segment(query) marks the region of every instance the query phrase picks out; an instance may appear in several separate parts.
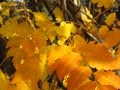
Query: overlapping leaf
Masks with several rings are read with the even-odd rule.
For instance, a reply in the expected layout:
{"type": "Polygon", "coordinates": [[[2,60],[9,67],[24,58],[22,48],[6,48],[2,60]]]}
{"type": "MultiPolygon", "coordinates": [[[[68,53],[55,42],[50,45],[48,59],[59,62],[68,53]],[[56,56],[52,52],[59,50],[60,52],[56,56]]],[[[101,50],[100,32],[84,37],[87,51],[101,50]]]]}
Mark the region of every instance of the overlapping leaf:
{"type": "Polygon", "coordinates": [[[93,42],[91,42],[87,44],[82,44],[78,45],[77,49],[76,47],[77,51],[85,58],[83,60],[92,67],[94,68],[107,70],[111,69],[114,70],[112,69],[116,69],[120,68],[120,63],[115,60],[112,56],[108,50],[105,46],[106,45],[100,44],[96,44],[93,42]]]}
{"type": "Polygon", "coordinates": [[[111,85],[116,88],[118,88],[116,89],[120,88],[120,77],[117,76],[114,72],[110,71],[106,72],[102,70],[98,71],[95,73],[95,79],[102,85],[111,85]]]}
{"type": "MultiPolygon", "coordinates": [[[[67,83],[67,88],[68,88],[68,90],[73,90],[76,89],[76,90],[84,90],[84,89],[82,89],[83,86],[82,86],[85,83],[85,81],[87,81],[88,80],[88,78],[91,74],[92,73],[91,69],[89,67],[81,66],[71,72],[70,72],[69,76],[70,75],[67,81],[68,83],[67,83]],[[80,88],[82,88],[80,89],[80,88]],[[79,89],[78,89],[79,88],[79,89]]],[[[90,84],[88,87],[90,87],[91,86],[91,90],[95,90],[93,89],[94,87],[92,87],[93,85],[91,86],[90,84]]],[[[87,85],[84,88],[86,88],[87,87],[87,85]]],[[[92,83],[91,83],[92,84],[92,83]]],[[[87,89],[86,89],[87,90],[87,89]]]]}
{"type": "Polygon", "coordinates": [[[55,70],[56,72],[58,77],[62,82],[62,80],[64,77],[64,76],[68,74],[73,70],[78,67],[80,62],[82,58],[79,54],[75,53],[71,53],[66,55],[65,55],[61,58],[57,60],[56,61],[52,66],[51,64],[51,66],[54,72],[55,70]]]}

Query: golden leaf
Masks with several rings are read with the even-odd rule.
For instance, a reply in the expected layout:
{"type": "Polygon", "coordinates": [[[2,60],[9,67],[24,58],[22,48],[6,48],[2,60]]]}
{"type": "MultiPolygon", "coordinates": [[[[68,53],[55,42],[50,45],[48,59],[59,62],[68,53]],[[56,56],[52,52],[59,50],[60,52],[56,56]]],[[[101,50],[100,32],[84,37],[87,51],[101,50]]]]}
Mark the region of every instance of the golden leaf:
{"type": "Polygon", "coordinates": [[[117,45],[120,40],[120,30],[118,28],[117,30],[111,31],[108,32],[105,38],[105,44],[108,48],[112,48],[113,46],[117,45]]]}
{"type": "Polygon", "coordinates": [[[83,61],[84,61],[91,66],[91,67],[96,68],[99,70],[102,69],[107,70],[111,69],[112,70],[120,68],[120,63],[112,57],[111,53],[109,52],[107,47],[105,47],[105,45],[98,43],[100,44],[96,44],[93,42],[91,42],[87,44],[79,44],[76,48],[77,51],[84,57],[83,61]]]}
{"type": "Polygon", "coordinates": [[[113,2],[114,4],[115,0],[103,0],[105,1],[101,0],[91,0],[92,3],[97,3],[97,7],[101,7],[104,6],[106,8],[110,7],[112,4],[113,2]]]}
{"type": "Polygon", "coordinates": [[[81,7],[81,12],[80,13],[82,20],[86,23],[87,22],[88,23],[92,22],[93,17],[91,13],[90,12],[87,7],[83,7],[85,8],[81,7]]]}
{"type": "MultiPolygon", "coordinates": [[[[55,63],[56,60],[60,58],[63,58],[61,57],[67,54],[67,53],[71,52],[71,47],[63,45],[61,46],[54,46],[50,47],[51,49],[48,53],[48,57],[47,62],[48,66],[50,66],[54,63],[55,63]],[[59,51],[59,52],[58,53],[58,51],[59,51]]],[[[50,71],[53,71],[53,69],[49,67],[50,71]]]]}
{"type": "MultiPolygon", "coordinates": [[[[19,73],[17,72],[17,73],[16,72],[14,77],[10,83],[9,86],[7,90],[24,90],[25,89],[25,90],[33,90],[31,87],[31,86],[28,85],[27,83],[24,81],[24,79],[23,79],[22,74],[19,73]]],[[[34,90],[35,90],[35,89],[34,90]]]]}
{"type": "Polygon", "coordinates": [[[60,81],[62,81],[65,76],[66,75],[67,75],[73,70],[79,66],[79,62],[81,61],[82,57],[77,53],[70,52],[72,53],[64,55],[62,58],[57,59],[55,63],[52,65],[51,64],[52,71],[55,71],[56,70],[57,75],[60,81]]]}
{"type": "Polygon", "coordinates": [[[108,15],[105,21],[106,24],[108,25],[112,25],[116,19],[116,13],[112,13],[108,15]]]}
{"type": "Polygon", "coordinates": [[[9,82],[7,78],[3,73],[0,68],[0,90],[8,90],[8,86],[9,82]]]}
{"type": "MultiPolygon", "coordinates": [[[[70,90],[75,90],[73,89],[78,90],[85,90],[83,89],[77,89],[80,88],[83,83],[88,80],[88,78],[91,74],[92,72],[90,68],[86,66],[87,67],[83,66],[81,66],[75,69],[76,70],[71,71],[69,75],[70,75],[67,81],[68,85],[67,83],[67,89],[70,90]]],[[[88,85],[89,87],[91,86],[89,85],[88,85]]],[[[87,90],[87,89],[86,88],[86,90],[87,90]]]]}
{"type": "Polygon", "coordinates": [[[104,70],[99,70],[101,71],[97,71],[94,75],[95,75],[95,79],[102,85],[111,85],[117,88],[117,89],[120,88],[120,77],[115,74],[115,72],[109,71],[105,72],[104,70]]]}
{"type": "Polygon", "coordinates": [[[61,22],[63,20],[63,16],[62,12],[59,7],[56,7],[54,10],[55,18],[56,16],[56,21],[61,22]]]}
{"type": "Polygon", "coordinates": [[[59,45],[63,45],[66,40],[70,37],[71,33],[76,31],[76,28],[73,23],[67,23],[63,21],[64,22],[61,22],[60,26],[56,31],[58,39],[59,39],[58,42],[59,45]]]}
{"type": "Polygon", "coordinates": [[[109,30],[109,28],[105,25],[104,25],[100,27],[99,30],[98,35],[100,39],[104,39],[106,35],[109,30]]]}

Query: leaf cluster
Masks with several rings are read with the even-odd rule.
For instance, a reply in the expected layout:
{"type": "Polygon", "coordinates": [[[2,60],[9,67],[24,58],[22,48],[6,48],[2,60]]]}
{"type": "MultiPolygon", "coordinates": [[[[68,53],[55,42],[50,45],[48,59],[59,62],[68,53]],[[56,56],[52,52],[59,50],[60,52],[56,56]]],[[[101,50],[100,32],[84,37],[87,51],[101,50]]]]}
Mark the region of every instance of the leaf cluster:
{"type": "Polygon", "coordinates": [[[13,57],[12,60],[13,65],[16,70],[11,77],[9,75],[3,74],[2,70],[0,70],[0,85],[4,86],[0,88],[2,90],[24,90],[22,89],[29,90],[60,90],[58,89],[67,90],[116,90],[120,89],[120,44],[120,29],[119,31],[120,22],[116,15],[116,12],[113,10],[116,6],[115,0],[106,0],[105,4],[102,0],[90,0],[91,4],[95,7],[91,10],[81,2],[81,7],[79,7],[79,4],[74,1],[70,0],[66,0],[66,3],[62,1],[58,2],[58,6],[55,7],[52,12],[55,18],[50,18],[46,13],[42,12],[34,12],[30,10],[25,7],[24,3],[17,3],[20,7],[15,6],[16,2],[5,2],[1,3],[1,23],[0,34],[8,40],[7,43],[6,48],[10,48],[9,49],[6,54],[5,58],[0,65],[1,67],[8,59],[6,58],[13,57]],[[70,10],[74,10],[72,9],[76,8],[74,12],[70,14],[70,10]],[[64,8],[59,6],[61,2],[64,8]],[[9,12],[3,10],[9,10],[9,12]],[[7,16],[7,19],[3,18],[7,16]]]}

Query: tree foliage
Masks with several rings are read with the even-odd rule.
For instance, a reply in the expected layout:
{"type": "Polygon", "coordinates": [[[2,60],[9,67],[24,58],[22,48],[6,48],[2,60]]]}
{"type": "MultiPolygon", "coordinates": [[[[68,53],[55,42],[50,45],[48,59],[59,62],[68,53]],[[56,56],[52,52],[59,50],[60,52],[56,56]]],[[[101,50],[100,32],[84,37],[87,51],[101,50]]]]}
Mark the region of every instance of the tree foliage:
{"type": "MultiPolygon", "coordinates": [[[[0,3],[0,23],[1,25],[0,30],[1,38],[6,39],[7,43],[4,49],[9,51],[5,52],[7,56],[1,57],[2,61],[0,65],[1,68],[0,73],[0,90],[67,90],[116,90],[120,89],[120,45],[119,47],[120,41],[120,30],[119,32],[120,22],[118,16],[117,18],[116,10],[119,6],[119,2],[116,0],[107,0],[103,2],[105,0],[92,0],[86,2],[83,0],[83,2],[79,0],[64,0],[65,2],[62,0],[58,1],[51,0],[50,5],[48,5],[49,1],[45,0],[41,0],[42,5],[41,3],[40,7],[44,8],[43,12],[38,11],[34,10],[27,9],[24,2],[4,2],[0,3]],[[13,66],[12,68],[7,66],[11,63],[4,64],[10,59],[11,59],[13,66]],[[11,74],[4,69],[13,69],[14,66],[15,71],[11,74]],[[91,3],[91,7],[88,7],[87,2],[91,3]],[[50,7],[53,3],[54,8],[50,7]]],[[[0,47],[0,53],[3,53],[1,49],[0,47]]],[[[37,1],[33,2],[37,4],[37,1]]]]}

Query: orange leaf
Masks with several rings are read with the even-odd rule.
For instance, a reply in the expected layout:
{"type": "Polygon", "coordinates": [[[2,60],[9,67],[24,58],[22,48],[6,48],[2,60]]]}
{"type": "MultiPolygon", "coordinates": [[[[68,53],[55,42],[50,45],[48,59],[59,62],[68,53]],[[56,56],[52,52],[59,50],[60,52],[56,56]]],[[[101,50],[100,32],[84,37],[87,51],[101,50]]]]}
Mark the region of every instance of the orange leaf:
{"type": "Polygon", "coordinates": [[[114,59],[108,50],[105,46],[105,45],[98,43],[100,44],[96,44],[93,42],[91,42],[87,44],[83,44],[77,45],[79,46],[75,49],[83,56],[84,59],[83,60],[92,67],[94,68],[107,70],[111,69],[114,70],[112,69],[116,69],[120,68],[120,63],[118,62],[116,62],[118,61],[114,59]]]}
{"type": "Polygon", "coordinates": [[[112,13],[108,15],[105,21],[106,24],[108,25],[112,25],[116,19],[116,13],[112,13]]]}
{"type": "Polygon", "coordinates": [[[117,30],[113,31],[109,31],[106,37],[105,38],[105,45],[109,48],[111,48],[117,44],[118,44],[118,43],[120,40],[120,30],[117,30]]]}
{"type": "Polygon", "coordinates": [[[105,1],[101,0],[91,0],[92,3],[98,3],[97,6],[97,7],[101,7],[104,6],[106,8],[110,7],[112,4],[113,2],[114,4],[115,0],[103,0],[105,1]]]}
{"type": "Polygon", "coordinates": [[[59,78],[61,82],[63,78],[63,77],[68,74],[73,70],[79,66],[79,63],[81,59],[81,56],[79,54],[75,53],[71,53],[66,55],[65,55],[61,58],[57,60],[56,61],[54,64],[52,64],[50,68],[52,68],[52,71],[55,71],[56,70],[58,78],[59,78]]]}
{"type": "MultiPolygon", "coordinates": [[[[25,60],[23,64],[19,64],[16,70],[16,72],[15,76],[18,76],[16,75],[20,74],[24,82],[31,87],[32,90],[39,90],[38,85],[38,81],[41,80],[40,74],[41,75],[40,63],[38,57],[31,57],[26,59],[25,60]]],[[[45,76],[46,78],[46,75],[45,76]]]]}
{"type": "Polygon", "coordinates": [[[21,44],[22,46],[21,47],[23,51],[24,52],[26,57],[30,57],[34,55],[35,53],[35,47],[32,41],[33,40],[29,40],[25,39],[26,40],[23,40],[21,44]]]}
{"type": "MultiPolygon", "coordinates": [[[[71,47],[63,45],[62,46],[58,46],[52,45],[54,46],[50,47],[51,49],[52,50],[48,51],[48,57],[47,62],[48,66],[51,66],[54,62],[55,64],[55,61],[63,56],[68,53],[71,52],[72,48],[71,50],[71,47]]],[[[52,70],[51,68],[50,70],[52,70]]]]}
{"type": "Polygon", "coordinates": [[[109,30],[109,28],[105,25],[104,25],[100,27],[99,30],[98,35],[100,39],[104,39],[106,35],[109,30]]]}
{"type": "Polygon", "coordinates": [[[106,72],[102,70],[98,71],[94,74],[96,80],[102,85],[111,85],[117,88],[120,88],[120,77],[117,76],[114,72],[110,71],[106,71],[106,72]]]}
{"type": "MultiPolygon", "coordinates": [[[[110,85],[102,85],[98,84],[97,86],[97,90],[118,90],[118,89],[110,85]]],[[[95,90],[96,90],[96,89],[95,88],[95,90]]]]}
{"type": "MultiPolygon", "coordinates": [[[[79,88],[83,88],[81,87],[83,83],[87,80],[88,80],[88,78],[91,74],[92,72],[90,68],[89,67],[81,66],[77,68],[71,72],[70,72],[69,76],[70,75],[67,81],[68,85],[67,83],[67,89],[70,90],[76,90],[74,89],[79,90],[84,90],[82,89],[76,89],[79,88]]],[[[92,83],[91,82],[91,84],[92,84],[92,83]]],[[[90,86],[90,85],[89,84],[89,86],[90,86]]],[[[86,88],[86,90],[87,90],[87,89],[86,88]]]]}

